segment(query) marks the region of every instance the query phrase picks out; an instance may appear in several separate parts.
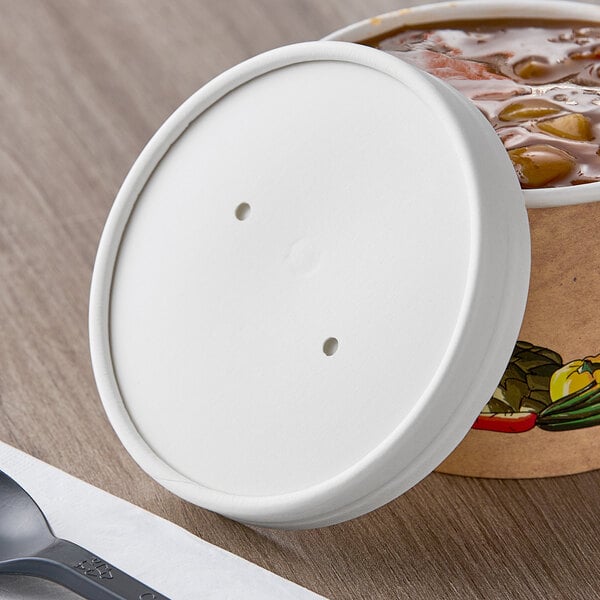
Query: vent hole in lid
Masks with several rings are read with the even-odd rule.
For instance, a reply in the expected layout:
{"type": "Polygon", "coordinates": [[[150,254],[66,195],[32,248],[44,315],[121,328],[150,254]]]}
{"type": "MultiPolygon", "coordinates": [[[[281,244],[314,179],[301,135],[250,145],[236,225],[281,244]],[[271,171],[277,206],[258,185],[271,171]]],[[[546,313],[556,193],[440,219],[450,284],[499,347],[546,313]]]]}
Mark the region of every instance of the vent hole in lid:
{"type": "Polygon", "coordinates": [[[238,205],[235,210],[235,216],[239,221],[243,221],[249,218],[251,211],[251,206],[245,202],[238,205]]]}
{"type": "Polygon", "coordinates": [[[323,351],[326,356],[331,356],[335,354],[338,350],[339,344],[338,340],[334,337],[329,337],[331,338],[326,339],[323,345],[323,351]]]}

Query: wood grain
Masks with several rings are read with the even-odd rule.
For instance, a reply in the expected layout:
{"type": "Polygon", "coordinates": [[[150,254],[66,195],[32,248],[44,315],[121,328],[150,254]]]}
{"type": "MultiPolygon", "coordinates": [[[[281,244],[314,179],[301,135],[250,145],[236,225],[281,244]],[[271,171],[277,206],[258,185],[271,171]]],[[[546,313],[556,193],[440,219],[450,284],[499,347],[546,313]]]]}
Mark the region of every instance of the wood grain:
{"type": "Polygon", "coordinates": [[[600,535],[600,472],[556,479],[521,481],[479,480],[433,474],[406,495],[365,517],[328,529],[299,532],[270,531],[246,527],[181,501],[150,480],[125,453],[104,416],[91,374],[87,337],[88,288],[98,238],[117,189],[143,145],[172,110],[213,75],[248,57],[275,46],[319,37],[345,24],[398,6],[398,0],[205,0],[187,1],[1,0],[0,39],[0,185],[0,438],[64,470],[173,521],[205,539],[331,598],[400,598],[587,599],[600,597],[598,539],[600,535]]]}

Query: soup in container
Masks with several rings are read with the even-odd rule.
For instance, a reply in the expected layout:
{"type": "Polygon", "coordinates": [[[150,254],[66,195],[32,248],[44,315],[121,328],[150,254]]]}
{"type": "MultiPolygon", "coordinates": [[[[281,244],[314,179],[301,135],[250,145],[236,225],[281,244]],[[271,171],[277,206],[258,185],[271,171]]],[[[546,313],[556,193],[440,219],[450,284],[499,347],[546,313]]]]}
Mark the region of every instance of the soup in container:
{"type": "Polygon", "coordinates": [[[462,1],[405,8],[357,23],[332,34],[325,39],[364,43],[389,52],[447,80],[476,101],[482,112],[493,113],[490,118],[511,154],[523,186],[531,233],[531,273],[527,306],[518,342],[503,378],[469,433],[456,449],[437,469],[441,472],[479,477],[516,478],[558,476],[600,468],[600,239],[598,232],[600,225],[600,77],[600,7],[575,2],[544,2],[542,20],[539,1],[478,2],[462,1]],[[548,180],[528,182],[520,157],[525,147],[562,156],[563,148],[576,148],[578,143],[590,157],[582,169],[566,167],[566,174],[551,172],[548,180]],[[582,124],[586,131],[555,131],[553,124],[582,124]],[[464,65],[471,69],[485,69],[484,74],[462,75],[464,65]],[[480,77],[487,78],[478,90],[476,80],[480,77]],[[575,92],[571,80],[579,82],[575,92]],[[471,60],[460,62],[466,54],[471,60]],[[504,49],[508,56],[497,55],[504,49]]]}
{"type": "MultiPolygon", "coordinates": [[[[175,111],[144,148],[119,191],[99,243],[90,296],[90,346],[96,382],[109,419],[125,447],[142,468],[166,488],[191,502],[242,522],[271,527],[304,528],[329,525],[364,514],[398,497],[437,467],[446,472],[495,477],[527,477],[566,474],[600,467],[600,367],[599,264],[600,182],[591,182],[597,123],[567,100],[508,97],[498,109],[496,128],[512,156],[479,108],[454,87],[375,47],[397,28],[480,19],[536,19],[539,2],[460,2],[401,10],[348,27],[325,40],[278,48],[237,65],[208,83],[175,111]],[[526,141],[527,150],[509,146],[517,133],[526,141]],[[571,144],[580,140],[580,167],[571,144]]],[[[545,1],[544,19],[600,23],[600,9],[586,5],[545,1]]],[[[517,84],[477,63],[474,67],[511,92],[517,84]]],[[[545,57],[535,56],[520,72],[542,72],[545,57]]],[[[498,99],[496,89],[483,108],[490,111],[498,99]]],[[[459,34],[449,46],[467,41],[459,34]]]]}

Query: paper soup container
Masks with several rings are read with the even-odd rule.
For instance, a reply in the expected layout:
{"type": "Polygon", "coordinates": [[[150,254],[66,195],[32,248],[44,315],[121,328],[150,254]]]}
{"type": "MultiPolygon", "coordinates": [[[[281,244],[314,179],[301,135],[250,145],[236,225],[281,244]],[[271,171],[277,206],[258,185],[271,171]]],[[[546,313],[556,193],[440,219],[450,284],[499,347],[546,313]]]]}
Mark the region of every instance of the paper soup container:
{"type": "MultiPolygon", "coordinates": [[[[487,409],[482,413],[481,426],[498,430],[472,429],[458,447],[437,469],[442,472],[470,476],[501,478],[524,478],[566,475],[600,468],[600,427],[593,425],[600,420],[592,417],[600,412],[600,400],[593,397],[600,378],[600,350],[600,268],[600,182],[568,187],[524,190],[531,232],[531,276],[526,310],[516,349],[496,395],[511,402],[515,421],[497,419],[497,424],[489,419],[494,413],[487,409]],[[590,390],[591,401],[578,402],[577,393],[583,388],[590,390]],[[563,377],[556,373],[551,391],[552,374],[560,369],[563,377]],[[565,410],[560,410],[559,400],[565,402],[565,410]],[[564,378],[571,381],[571,385],[564,385],[564,378]],[[570,394],[573,401],[563,399],[570,394]]],[[[433,23],[479,19],[513,18],[600,22],[600,7],[575,2],[544,2],[541,16],[539,2],[478,2],[464,1],[424,5],[395,11],[360,22],[333,33],[325,39],[357,42],[373,38],[402,27],[433,23]]]]}
{"type": "MultiPolygon", "coordinates": [[[[527,313],[523,322],[530,277],[530,233],[523,193],[503,145],[484,116],[452,87],[383,52],[354,43],[319,41],[280,48],[248,60],[212,80],[175,111],[142,151],[116,198],[99,244],[90,297],[90,345],[96,383],[109,419],[125,447],[144,470],[172,492],[203,507],[244,522],[270,527],[303,528],[329,525],[364,514],[401,495],[443,462],[444,471],[497,476],[550,475],[594,468],[598,459],[598,428],[551,432],[537,426],[523,434],[470,430],[500,382],[519,336],[530,345],[516,359],[526,383],[528,369],[551,362],[553,367],[599,352],[597,300],[599,252],[595,232],[600,216],[599,185],[525,193],[530,210],[533,265],[527,313]]],[[[332,37],[356,41],[417,18],[438,20],[467,14],[535,16],[534,5],[464,4],[402,11],[348,28],[332,37]]],[[[597,18],[597,8],[544,4],[546,14],[597,18]]],[[[583,409],[590,411],[596,390],[587,389],[583,409]]],[[[573,411],[582,408],[580,395],[565,400],[573,411]]],[[[594,363],[586,361],[580,379],[593,374],[594,363]]],[[[546,382],[547,366],[529,375],[546,382]]],[[[553,419],[524,415],[542,425],[553,419]]]]}

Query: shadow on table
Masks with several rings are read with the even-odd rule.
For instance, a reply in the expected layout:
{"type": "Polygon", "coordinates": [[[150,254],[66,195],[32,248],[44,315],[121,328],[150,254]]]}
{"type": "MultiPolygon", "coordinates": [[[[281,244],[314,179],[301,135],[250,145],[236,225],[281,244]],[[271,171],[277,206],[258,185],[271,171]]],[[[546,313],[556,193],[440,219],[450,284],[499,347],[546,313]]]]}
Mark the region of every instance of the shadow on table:
{"type": "Polygon", "coordinates": [[[263,565],[318,592],[337,598],[495,598],[518,599],[579,598],[588,600],[600,594],[595,575],[600,568],[600,555],[597,551],[597,541],[600,536],[600,472],[576,476],[541,480],[514,481],[482,480],[434,474],[403,496],[373,513],[346,523],[318,530],[290,531],[244,528],[246,538],[261,550],[263,565]]]}

